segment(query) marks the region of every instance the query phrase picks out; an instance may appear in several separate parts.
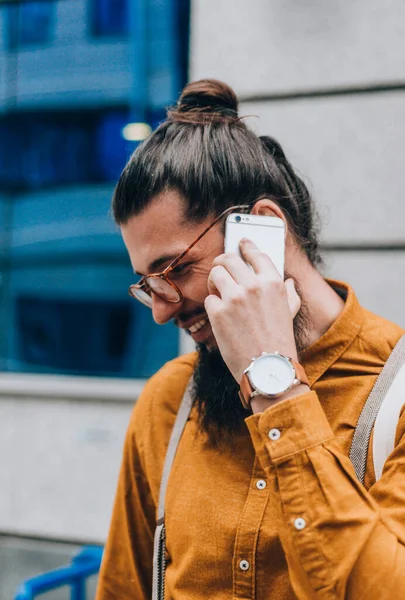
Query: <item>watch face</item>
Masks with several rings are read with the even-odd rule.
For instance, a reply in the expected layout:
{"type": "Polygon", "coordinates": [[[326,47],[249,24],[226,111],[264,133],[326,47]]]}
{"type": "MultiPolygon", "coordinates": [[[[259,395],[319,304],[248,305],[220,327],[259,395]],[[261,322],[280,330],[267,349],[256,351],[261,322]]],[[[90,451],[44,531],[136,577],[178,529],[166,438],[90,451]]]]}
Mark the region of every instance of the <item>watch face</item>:
{"type": "Polygon", "coordinates": [[[290,362],[285,358],[281,356],[271,354],[258,357],[253,363],[249,373],[250,380],[254,387],[260,392],[271,395],[282,393],[288,389],[292,384],[295,378],[295,372],[290,362]]]}

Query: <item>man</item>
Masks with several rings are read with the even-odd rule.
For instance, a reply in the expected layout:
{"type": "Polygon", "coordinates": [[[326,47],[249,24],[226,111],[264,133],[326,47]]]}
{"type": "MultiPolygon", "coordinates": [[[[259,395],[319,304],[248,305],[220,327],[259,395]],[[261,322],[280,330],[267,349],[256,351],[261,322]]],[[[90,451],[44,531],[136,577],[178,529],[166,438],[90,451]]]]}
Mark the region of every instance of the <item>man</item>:
{"type": "Polygon", "coordinates": [[[151,595],[153,540],[162,470],[169,439],[184,392],[192,377],[194,404],[177,451],[168,485],[165,516],[167,561],[165,598],[171,599],[344,599],[402,599],[405,591],[405,417],[401,417],[397,428],[396,447],[385,466],[382,478],[376,484],[370,454],[364,488],[356,480],[348,453],[359,414],[380,372],[403,330],[361,308],[350,286],[325,280],[317,269],[320,262],[311,200],[306,187],[293,170],[277,142],[267,137],[257,138],[238,117],[236,95],[223,83],[204,79],[185,87],[177,108],[133,156],[120,178],[112,206],[135,271],[142,277],[130,293],[151,307],[156,323],[174,322],[192,335],[199,352],[172,360],[151,379],[136,404],[127,434],[114,511],[99,581],[97,600],[148,599],[151,595]],[[287,230],[285,250],[287,281],[283,282],[270,259],[258,251],[252,239],[241,242],[241,257],[224,254],[223,216],[242,205],[255,215],[275,215],[284,220],[287,230]],[[275,351],[291,360],[299,379],[278,395],[258,394],[246,384],[244,371],[264,352],[274,358],[275,351]]]}

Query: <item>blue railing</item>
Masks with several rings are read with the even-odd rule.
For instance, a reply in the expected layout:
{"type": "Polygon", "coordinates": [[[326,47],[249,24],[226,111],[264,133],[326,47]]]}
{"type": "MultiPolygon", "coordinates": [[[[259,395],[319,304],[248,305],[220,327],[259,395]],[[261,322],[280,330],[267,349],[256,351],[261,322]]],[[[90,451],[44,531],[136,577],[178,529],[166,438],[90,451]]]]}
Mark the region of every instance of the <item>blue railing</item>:
{"type": "Polygon", "coordinates": [[[73,557],[71,564],[29,579],[24,582],[18,590],[14,600],[32,600],[39,595],[63,586],[71,586],[71,600],[86,600],[86,582],[87,578],[98,573],[101,563],[103,548],[99,546],[86,546],[78,554],[73,557]]]}

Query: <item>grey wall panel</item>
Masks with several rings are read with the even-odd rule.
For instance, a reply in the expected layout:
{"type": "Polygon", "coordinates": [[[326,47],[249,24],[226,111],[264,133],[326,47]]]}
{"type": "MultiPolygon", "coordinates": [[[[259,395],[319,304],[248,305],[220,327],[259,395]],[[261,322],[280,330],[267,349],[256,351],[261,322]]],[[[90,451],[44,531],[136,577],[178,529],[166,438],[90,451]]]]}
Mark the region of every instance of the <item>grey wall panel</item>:
{"type": "Polygon", "coordinates": [[[212,76],[227,81],[243,94],[266,93],[279,91],[342,86],[363,85],[404,79],[405,6],[401,0],[365,0],[332,2],[288,0],[195,0],[193,4],[191,73],[193,78],[212,76]]]}
{"type": "Polygon", "coordinates": [[[405,111],[405,92],[393,92],[384,94],[333,97],[284,102],[248,103],[241,106],[241,114],[259,116],[246,121],[257,133],[275,136],[283,146],[292,164],[296,166],[310,184],[320,209],[324,226],[323,237],[328,243],[380,243],[405,242],[405,214],[403,177],[404,165],[405,111]]]}
{"type": "Polygon", "coordinates": [[[328,254],[325,273],[329,276],[346,282],[352,285],[362,305],[368,309],[384,317],[397,323],[405,328],[405,252],[380,252],[332,252],[328,254]]]}
{"type": "Polygon", "coordinates": [[[13,460],[2,460],[0,466],[0,480],[7,493],[0,495],[0,531],[4,531],[59,538],[103,542],[108,530],[121,457],[123,440],[132,408],[131,403],[115,404],[78,401],[26,400],[1,397],[0,402],[0,452],[3,457],[12,456],[13,460]]]}

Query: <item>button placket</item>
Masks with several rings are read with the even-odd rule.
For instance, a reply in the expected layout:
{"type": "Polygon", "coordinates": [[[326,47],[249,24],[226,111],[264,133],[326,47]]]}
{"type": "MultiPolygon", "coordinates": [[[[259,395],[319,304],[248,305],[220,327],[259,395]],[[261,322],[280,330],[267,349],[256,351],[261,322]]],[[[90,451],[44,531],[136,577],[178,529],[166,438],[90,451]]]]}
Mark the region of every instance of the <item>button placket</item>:
{"type": "Polygon", "coordinates": [[[255,456],[249,484],[249,489],[243,509],[238,522],[232,562],[233,569],[233,589],[235,598],[253,598],[256,575],[256,562],[257,542],[258,536],[268,501],[269,482],[266,482],[266,490],[260,491],[257,486],[257,482],[261,480],[265,481],[265,474],[262,469],[259,460],[257,456],[255,456]]]}

